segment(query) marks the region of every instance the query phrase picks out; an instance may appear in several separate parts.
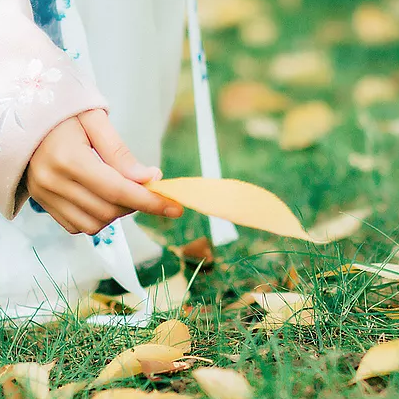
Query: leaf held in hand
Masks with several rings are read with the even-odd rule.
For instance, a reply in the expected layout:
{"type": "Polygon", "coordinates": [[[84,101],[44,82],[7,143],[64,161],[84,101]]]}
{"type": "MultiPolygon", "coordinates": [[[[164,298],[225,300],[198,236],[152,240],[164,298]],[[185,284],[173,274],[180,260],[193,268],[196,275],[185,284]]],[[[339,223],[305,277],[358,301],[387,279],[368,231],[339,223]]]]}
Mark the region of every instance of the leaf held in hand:
{"type": "Polygon", "coordinates": [[[399,371],[399,340],[397,339],[392,341],[378,345],[369,349],[361,361],[355,376],[351,382],[355,383],[359,381],[374,377],[387,375],[393,372],[399,371]]]}
{"type": "Polygon", "coordinates": [[[230,369],[212,368],[199,368],[193,372],[193,375],[204,392],[212,399],[249,399],[253,397],[252,389],[245,377],[235,371],[230,369]]]}
{"type": "Polygon", "coordinates": [[[154,331],[154,337],[151,341],[151,343],[165,345],[173,347],[180,349],[184,353],[191,353],[191,336],[188,328],[185,324],[178,320],[173,319],[160,324],[154,331]]]}
{"type": "Polygon", "coordinates": [[[236,224],[266,231],[283,236],[301,239],[312,242],[321,243],[317,239],[309,236],[302,227],[299,221],[285,203],[272,193],[258,186],[248,183],[230,179],[181,178],[152,182],[146,185],[149,190],[176,201],[189,208],[209,216],[214,216],[231,221],[236,224]]]}

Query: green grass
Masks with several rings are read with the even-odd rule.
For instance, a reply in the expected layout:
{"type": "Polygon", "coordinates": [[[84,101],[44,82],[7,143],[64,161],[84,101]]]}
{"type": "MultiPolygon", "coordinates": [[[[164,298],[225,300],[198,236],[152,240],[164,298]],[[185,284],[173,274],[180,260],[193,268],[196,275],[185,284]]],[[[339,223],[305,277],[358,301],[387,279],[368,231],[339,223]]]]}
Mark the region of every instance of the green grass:
{"type": "MultiPolygon", "coordinates": [[[[189,325],[194,339],[194,355],[211,358],[220,367],[234,368],[244,373],[256,391],[256,398],[377,398],[384,389],[385,398],[396,398],[399,387],[399,373],[373,380],[367,385],[348,386],[363,352],[378,342],[399,337],[398,323],[372,307],[398,307],[397,283],[389,283],[364,273],[316,279],[317,273],[335,268],[346,261],[384,262],[399,239],[399,139],[370,126],[358,126],[358,110],[352,100],[352,89],[357,79],[367,74],[383,74],[397,79],[399,68],[399,44],[370,48],[360,45],[355,38],[335,45],[323,45],[316,39],[317,28],[329,19],[339,19],[350,24],[350,15],[361,0],[304,0],[300,13],[283,11],[274,0],[270,8],[280,27],[280,38],[275,44],[266,48],[247,48],[240,42],[237,28],[205,33],[206,42],[210,39],[217,49],[211,56],[209,65],[213,96],[216,105],[220,89],[231,81],[241,79],[233,67],[235,58],[244,55],[258,60],[263,67],[249,76],[251,80],[265,82],[283,91],[297,103],[311,99],[320,99],[328,102],[341,118],[341,125],[314,147],[302,151],[284,152],[276,142],[256,140],[246,135],[243,122],[224,120],[216,108],[217,126],[224,175],[252,182],[267,188],[281,197],[301,220],[305,227],[309,227],[320,217],[332,217],[340,211],[369,205],[374,212],[355,237],[331,245],[319,247],[240,227],[241,242],[220,250],[229,268],[216,267],[211,273],[200,272],[193,285],[191,304],[207,310],[194,319],[182,316],[182,320],[189,325]],[[292,265],[296,265],[301,277],[300,291],[313,295],[316,312],[316,325],[311,327],[286,326],[270,334],[249,332],[248,327],[261,317],[261,310],[255,308],[231,312],[223,311],[224,306],[259,284],[276,283],[279,290],[287,270],[292,265]],[[277,85],[267,77],[267,67],[272,56],[280,52],[308,48],[323,49],[332,59],[335,73],[332,85],[322,89],[313,88],[297,89],[277,85]],[[378,156],[387,162],[387,170],[363,172],[349,166],[348,157],[353,152],[378,156]],[[256,242],[278,252],[278,256],[262,251],[256,242]],[[239,362],[233,364],[225,354],[240,354],[239,362]]],[[[68,317],[56,326],[44,326],[33,330],[22,327],[9,330],[0,329],[0,365],[19,361],[58,362],[51,375],[52,388],[74,381],[93,378],[117,354],[128,347],[149,341],[152,329],[160,322],[176,314],[155,314],[152,324],[145,330],[122,328],[94,328],[68,317]]],[[[199,175],[199,163],[195,132],[195,118],[189,115],[170,131],[165,140],[164,163],[166,177],[199,175]]],[[[175,222],[140,216],[140,221],[165,234],[171,244],[179,245],[209,233],[206,218],[188,210],[183,218],[175,222]]],[[[162,376],[160,382],[151,382],[142,377],[128,379],[116,385],[168,391],[182,387],[184,393],[203,397],[189,370],[172,376],[162,376]]],[[[372,121],[385,122],[398,117],[399,103],[399,101],[362,110],[372,121]]],[[[90,392],[84,390],[80,397],[89,397],[90,392]]],[[[268,10],[266,0],[260,0],[268,10]]]]}

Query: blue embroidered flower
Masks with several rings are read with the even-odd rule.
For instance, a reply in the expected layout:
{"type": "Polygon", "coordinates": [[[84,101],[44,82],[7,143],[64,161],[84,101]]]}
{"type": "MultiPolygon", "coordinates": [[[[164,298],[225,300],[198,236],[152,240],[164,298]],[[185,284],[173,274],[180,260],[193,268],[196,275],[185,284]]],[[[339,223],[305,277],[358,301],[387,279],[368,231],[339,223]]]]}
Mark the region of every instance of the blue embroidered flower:
{"type": "Polygon", "coordinates": [[[110,225],[97,234],[92,237],[94,246],[98,246],[99,244],[103,242],[103,243],[108,245],[112,244],[113,240],[112,238],[115,234],[115,230],[114,226],[110,225]]]}
{"type": "Polygon", "coordinates": [[[47,213],[45,209],[33,199],[31,198],[29,198],[29,203],[31,207],[35,212],[40,213],[47,213]]]}

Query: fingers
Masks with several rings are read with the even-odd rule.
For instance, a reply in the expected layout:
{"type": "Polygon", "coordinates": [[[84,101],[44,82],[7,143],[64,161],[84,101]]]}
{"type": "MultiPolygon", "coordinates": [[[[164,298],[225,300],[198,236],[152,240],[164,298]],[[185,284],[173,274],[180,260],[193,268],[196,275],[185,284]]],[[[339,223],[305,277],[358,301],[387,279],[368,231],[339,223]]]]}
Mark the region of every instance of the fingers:
{"type": "Polygon", "coordinates": [[[84,233],[88,235],[95,235],[110,223],[105,223],[93,217],[85,212],[74,204],[57,195],[49,192],[47,195],[44,195],[44,199],[39,202],[53,218],[71,234],[84,233]],[[51,203],[51,206],[45,205],[51,203]]]}
{"type": "Polygon", "coordinates": [[[78,117],[93,147],[103,160],[106,163],[114,168],[125,177],[139,183],[143,184],[153,180],[160,180],[162,177],[162,172],[157,167],[147,167],[138,162],[128,149],[111,123],[104,110],[93,110],[79,115],[78,117]]]}
{"type": "Polygon", "coordinates": [[[61,181],[59,186],[53,188],[53,192],[59,196],[72,203],[91,216],[107,225],[119,218],[127,215],[136,211],[135,209],[130,209],[112,204],[106,201],[79,184],[75,182],[66,179],[61,181]]]}
{"type": "Polygon", "coordinates": [[[145,213],[173,218],[177,218],[182,215],[183,209],[181,205],[171,200],[151,192],[142,185],[134,182],[125,178],[113,168],[99,161],[88,148],[86,154],[81,154],[78,158],[84,160],[84,165],[75,164],[75,168],[70,168],[71,178],[108,203],[125,208],[140,211],[145,213]]]}

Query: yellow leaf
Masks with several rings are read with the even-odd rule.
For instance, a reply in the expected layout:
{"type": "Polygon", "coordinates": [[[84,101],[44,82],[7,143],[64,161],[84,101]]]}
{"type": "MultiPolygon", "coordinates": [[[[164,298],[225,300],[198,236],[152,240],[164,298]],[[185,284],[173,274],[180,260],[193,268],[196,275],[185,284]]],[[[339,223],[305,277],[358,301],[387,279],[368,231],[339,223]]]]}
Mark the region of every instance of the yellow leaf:
{"type": "Polygon", "coordinates": [[[399,265],[388,263],[374,263],[370,265],[357,264],[353,264],[352,267],[359,270],[379,275],[380,277],[385,278],[390,280],[399,281],[399,265]]]}
{"type": "Polygon", "coordinates": [[[154,331],[154,337],[151,341],[151,343],[165,345],[178,348],[184,353],[191,353],[191,336],[188,327],[183,323],[178,320],[173,319],[160,324],[154,331]]]}
{"type": "Polygon", "coordinates": [[[333,76],[333,70],[330,59],[324,53],[313,51],[305,51],[301,52],[285,53],[279,55],[271,62],[269,70],[270,77],[277,82],[282,84],[296,86],[326,86],[331,83],[333,76]]]}
{"type": "Polygon", "coordinates": [[[340,266],[339,267],[333,270],[328,271],[324,271],[320,273],[319,273],[314,277],[318,278],[322,278],[321,277],[325,278],[332,277],[336,277],[342,273],[343,274],[353,274],[358,273],[360,272],[356,268],[349,264],[344,265],[340,266]]]}
{"type": "Polygon", "coordinates": [[[146,289],[156,308],[161,311],[168,311],[182,305],[184,301],[187,301],[190,297],[188,290],[188,282],[184,275],[184,272],[181,272],[168,279],[159,283],[146,288],[146,289]]]}
{"type": "Polygon", "coordinates": [[[371,212],[369,208],[350,210],[339,216],[322,223],[318,223],[309,230],[309,235],[312,237],[316,237],[321,240],[330,241],[338,241],[351,236],[361,228],[363,220],[370,216],[371,212]]]}
{"type": "Polygon", "coordinates": [[[252,389],[245,377],[235,371],[230,369],[212,368],[199,368],[193,372],[193,375],[204,392],[212,399],[249,399],[253,397],[252,389]]]}
{"type": "Polygon", "coordinates": [[[397,339],[392,341],[378,345],[369,349],[361,361],[355,376],[351,382],[355,383],[359,381],[374,377],[387,375],[391,373],[399,370],[399,340],[397,339]]]}
{"type": "Polygon", "coordinates": [[[223,29],[236,26],[250,19],[254,16],[259,15],[260,11],[259,3],[253,0],[200,0],[198,5],[201,25],[205,28],[210,29],[223,29]]]}
{"type": "Polygon", "coordinates": [[[244,308],[249,306],[255,303],[255,299],[252,293],[246,293],[243,295],[235,302],[226,306],[225,310],[236,310],[244,308]]]}
{"type": "Polygon", "coordinates": [[[118,388],[99,392],[93,396],[93,399],[190,399],[190,396],[182,395],[173,392],[165,393],[154,391],[150,393],[144,392],[139,390],[128,388],[118,388]]]}
{"type": "Polygon", "coordinates": [[[172,373],[184,370],[188,370],[191,367],[189,363],[185,362],[173,362],[167,361],[151,360],[141,359],[140,362],[142,369],[143,374],[149,376],[157,374],[161,374],[172,373]]]}
{"type": "Polygon", "coordinates": [[[331,108],[326,103],[319,101],[314,101],[294,107],[286,115],[283,122],[282,132],[280,144],[282,149],[289,150],[296,150],[306,148],[312,146],[324,136],[328,134],[334,127],[336,123],[336,118],[331,108]]]}
{"type": "Polygon", "coordinates": [[[386,77],[382,76],[366,76],[361,79],[356,85],[354,89],[353,95],[355,103],[361,106],[366,107],[376,103],[382,103],[386,102],[393,101],[397,98],[398,91],[394,81],[386,77]]]}
{"type": "Polygon", "coordinates": [[[146,185],[149,190],[174,200],[189,208],[193,209],[206,215],[216,216],[230,221],[236,224],[266,231],[283,236],[296,238],[319,243],[319,240],[310,237],[303,229],[299,221],[283,201],[272,193],[262,188],[249,183],[242,182],[237,180],[224,179],[178,178],[150,183],[146,185]]]}
{"type": "Polygon", "coordinates": [[[83,318],[87,318],[93,315],[104,314],[112,314],[113,312],[111,308],[107,304],[102,301],[96,300],[93,293],[93,296],[89,296],[84,298],[80,300],[77,308],[78,310],[78,317],[83,318]]]}
{"type": "Polygon", "coordinates": [[[56,390],[51,392],[51,399],[72,399],[75,395],[81,391],[87,386],[87,382],[77,382],[75,383],[71,383],[59,388],[56,390]]]}
{"type": "Polygon", "coordinates": [[[49,396],[49,374],[55,363],[51,363],[46,365],[41,365],[37,363],[30,362],[26,363],[21,363],[5,366],[0,369],[0,384],[4,384],[11,380],[16,380],[26,394],[34,399],[47,399],[49,396]]]}
{"type": "Polygon", "coordinates": [[[133,351],[130,349],[123,352],[118,355],[103,369],[99,375],[92,384],[93,387],[97,387],[102,385],[107,384],[115,380],[118,380],[130,377],[141,373],[141,366],[136,356],[133,351]]]}
{"type": "Polygon", "coordinates": [[[276,120],[268,117],[261,117],[263,118],[257,117],[259,118],[253,118],[246,121],[245,128],[246,131],[249,136],[258,139],[268,140],[275,141],[278,137],[280,128],[276,120]]]}
{"type": "Polygon", "coordinates": [[[218,103],[221,114],[226,118],[235,119],[246,118],[260,113],[271,112],[279,112],[287,109],[291,101],[285,95],[278,92],[259,82],[248,82],[238,81],[229,84],[221,89],[218,103]]]}
{"type": "Polygon", "coordinates": [[[248,46],[252,46],[255,47],[260,46],[264,46],[272,44],[277,40],[278,36],[278,28],[275,22],[268,16],[263,16],[252,19],[246,23],[241,27],[241,41],[248,46]]]}
{"type": "Polygon", "coordinates": [[[313,303],[311,298],[297,293],[289,292],[283,293],[252,293],[255,300],[267,313],[263,321],[254,326],[253,329],[264,328],[273,330],[282,326],[286,322],[296,325],[314,325],[314,314],[313,303]]]}
{"type": "Polygon", "coordinates": [[[379,45],[393,42],[399,39],[399,30],[398,23],[392,15],[385,12],[377,6],[372,4],[361,4],[355,11],[353,16],[352,23],[353,29],[360,41],[367,45],[379,45]]]}
{"type": "Polygon", "coordinates": [[[178,349],[164,345],[148,344],[143,344],[123,352],[111,361],[101,372],[92,384],[93,387],[97,387],[111,382],[112,381],[127,378],[142,373],[142,368],[140,362],[142,359],[147,360],[174,361],[183,357],[183,352],[178,349]]]}

